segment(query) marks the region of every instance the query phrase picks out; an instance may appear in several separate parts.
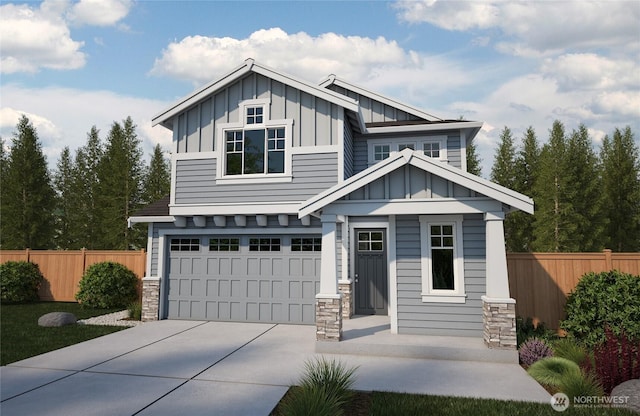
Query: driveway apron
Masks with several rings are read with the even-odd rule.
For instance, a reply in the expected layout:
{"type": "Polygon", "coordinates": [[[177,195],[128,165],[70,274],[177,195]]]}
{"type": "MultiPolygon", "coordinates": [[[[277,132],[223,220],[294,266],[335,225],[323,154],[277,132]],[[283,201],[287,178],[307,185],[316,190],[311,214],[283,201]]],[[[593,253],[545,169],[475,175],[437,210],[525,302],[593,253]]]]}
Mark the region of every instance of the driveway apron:
{"type": "MultiPolygon", "coordinates": [[[[18,362],[0,368],[0,411],[1,415],[173,415],[177,414],[202,415],[268,415],[304,371],[305,361],[315,356],[315,326],[165,320],[145,324],[18,362]]],[[[337,358],[349,366],[357,366],[355,389],[391,391],[548,402],[550,396],[517,365],[348,355],[327,357],[337,358]]]]}

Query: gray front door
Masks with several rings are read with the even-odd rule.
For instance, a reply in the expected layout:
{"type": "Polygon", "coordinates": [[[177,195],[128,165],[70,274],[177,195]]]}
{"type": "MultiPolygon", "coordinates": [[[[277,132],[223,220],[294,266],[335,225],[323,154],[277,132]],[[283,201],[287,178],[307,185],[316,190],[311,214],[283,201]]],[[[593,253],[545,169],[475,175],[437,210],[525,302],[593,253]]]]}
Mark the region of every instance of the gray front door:
{"type": "Polygon", "coordinates": [[[361,315],[387,315],[388,297],[388,286],[386,244],[386,234],[384,229],[356,229],[355,291],[355,313],[361,315]]]}

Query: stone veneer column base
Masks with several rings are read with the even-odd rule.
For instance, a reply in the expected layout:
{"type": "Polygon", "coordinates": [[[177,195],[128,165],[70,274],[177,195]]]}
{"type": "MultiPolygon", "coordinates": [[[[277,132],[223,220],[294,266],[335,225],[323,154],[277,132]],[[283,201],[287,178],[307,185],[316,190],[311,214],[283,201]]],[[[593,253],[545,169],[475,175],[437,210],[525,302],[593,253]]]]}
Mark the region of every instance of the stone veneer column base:
{"type": "Polygon", "coordinates": [[[342,297],[342,315],[343,319],[350,319],[353,314],[353,300],[352,296],[353,282],[350,281],[338,282],[338,290],[342,297]]]}
{"type": "Polygon", "coordinates": [[[142,308],[141,321],[157,321],[159,318],[159,308],[160,286],[160,278],[150,277],[146,277],[142,279],[142,308]]]}
{"type": "Polygon", "coordinates": [[[483,331],[484,341],[487,346],[491,348],[516,349],[517,345],[516,330],[516,316],[515,307],[516,303],[514,299],[499,299],[482,296],[483,306],[483,331]]]}
{"type": "Polygon", "coordinates": [[[316,341],[340,341],[342,333],[342,302],[341,295],[323,295],[321,294],[316,296],[316,341]]]}

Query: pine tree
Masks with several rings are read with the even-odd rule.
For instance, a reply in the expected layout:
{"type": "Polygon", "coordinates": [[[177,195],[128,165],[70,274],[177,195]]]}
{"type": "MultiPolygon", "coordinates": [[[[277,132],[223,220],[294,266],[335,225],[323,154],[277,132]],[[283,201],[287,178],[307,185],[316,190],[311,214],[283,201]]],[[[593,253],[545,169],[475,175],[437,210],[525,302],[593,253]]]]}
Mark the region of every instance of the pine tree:
{"type": "MultiPolygon", "coordinates": [[[[510,189],[514,189],[515,177],[515,148],[511,130],[505,126],[501,133],[492,168],[490,178],[494,182],[510,189]]],[[[512,239],[511,236],[514,232],[514,221],[513,212],[506,216],[504,223],[505,237],[506,247],[507,251],[514,251],[511,243],[512,239]]]]}
{"type": "Polygon", "coordinates": [[[573,229],[569,238],[573,251],[589,252],[602,250],[605,246],[602,240],[605,223],[601,210],[602,193],[601,174],[597,156],[592,147],[592,142],[586,127],[582,123],[578,129],[573,131],[568,141],[567,156],[567,167],[569,171],[569,176],[574,179],[567,191],[574,218],[573,229]]]}
{"type": "Polygon", "coordinates": [[[539,176],[534,186],[534,193],[537,197],[536,202],[538,207],[534,224],[534,251],[553,252],[576,251],[577,247],[576,242],[571,240],[575,227],[575,215],[569,196],[570,189],[573,185],[574,178],[570,176],[570,171],[567,166],[567,142],[563,124],[556,120],[552,127],[549,142],[543,146],[540,157],[539,176]]]}
{"type": "Polygon", "coordinates": [[[101,226],[100,211],[98,207],[97,197],[99,190],[98,167],[104,152],[99,136],[99,131],[94,125],[87,135],[87,144],[76,151],[73,176],[74,202],[73,216],[75,225],[76,242],[74,248],[83,248],[92,249],[99,248],[99,242],[101,234],[101,226]]]}
{"type": "Polygon", "coordinates": [[[1,177],[2,199],[0,209],[2,244],[2,249],[23,249],[27,248],[40,249],[53,247],[55,228],[53,213],[55,208],[55,192],[52,187],[47,165],[36,130],[27,117],[23,115],[16,126],[17,131],[14,135],[11,150],[1,177]]]}
{"type": "Polygon", "coordinates": [[[603,214],[608,220],[605,230],[605,241],[608,247],[617,252],[636,252],[640,250],[640,150],[634,143],[634,136],[629,126],[622,131],[616,128],[611,138],[605,136],[600,153],[603,167],[603,185],[602,190],[604,195],[603,214]]]}
{"type": "Polygon", "coordinates": [[[74,167],[71,159],[69,147],[65,147],[62,152],[57,165],[57,170],[54,174],[53,182],[57,193],[56,228],[56,247],[60,249],[66,249],[75,248],[74,223],[73,219],[74,209],[74,198],[73,175],[74,167]]]}
{"type": "Polygon", "coordinates": [[[143,200],[145,204],[154,202],[169,194],[170,190],[170,184],[171,180],[170,175],[170,167],[168,162],[165,158],[161,147],[158,143],[154,149],[150,162],[150,163],[145,175],[143,200]]]}
{"type": "MultiPolygon", "coordinates": [[[[518,152],[515,159],[515,179],[513,189],[534,199],[534,203],[537,199],[535,195],[534,188],[539,167],[540,150],[535,131],[531,126],[526,131],[523,139],[521,148],[518,152]]],[[[532,250],[534,236],[533,227],[536,215],[531,215],[520,211],[509,213],[509,219],[512,223],[508,241],[507,242],[508,249],[513,252],[528,252],[532,250]]]]}
{"type": "Polygon", "coordinates": [[[482,172],[481,165],[482,160],[478,156],[476,144],[473,141],[467,145],[466,154],[467,168],[467,172],[468,172],[477,176],[481,176],[482,172]]]}
{"type": "Polygon", "coordinates": [[[121,124],[114,122],[108,135],[104,155],[100,161],[98,168],[99,190],[97,198],[100,215],[101,229],[101,249],[136,249],[144,245],[144,233],[138,229],[128,229],[127,219],[141,206],[144,165],[142,161],[142,152],[132,119],[129,117],[121,124]]]}

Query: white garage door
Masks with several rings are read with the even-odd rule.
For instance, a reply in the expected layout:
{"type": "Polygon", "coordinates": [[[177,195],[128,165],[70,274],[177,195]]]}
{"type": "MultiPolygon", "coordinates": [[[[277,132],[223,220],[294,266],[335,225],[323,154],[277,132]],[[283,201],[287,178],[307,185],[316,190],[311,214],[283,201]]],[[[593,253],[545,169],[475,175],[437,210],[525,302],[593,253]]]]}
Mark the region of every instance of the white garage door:
{"type": "Polygon", "coordinates": [[[248,322],[292,323],[315,324],[315,296],[319,289],[321,236],[315,235],[225,236],[170,237],[166,317],[170,319],[185,319],[248,322]]]}

